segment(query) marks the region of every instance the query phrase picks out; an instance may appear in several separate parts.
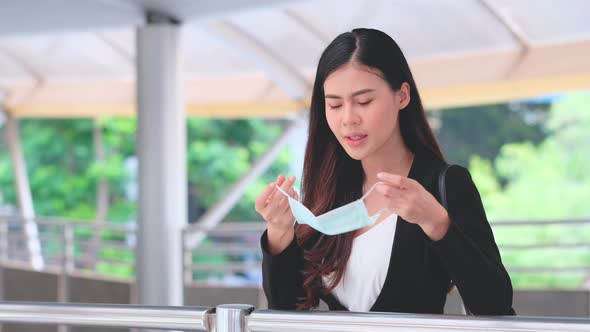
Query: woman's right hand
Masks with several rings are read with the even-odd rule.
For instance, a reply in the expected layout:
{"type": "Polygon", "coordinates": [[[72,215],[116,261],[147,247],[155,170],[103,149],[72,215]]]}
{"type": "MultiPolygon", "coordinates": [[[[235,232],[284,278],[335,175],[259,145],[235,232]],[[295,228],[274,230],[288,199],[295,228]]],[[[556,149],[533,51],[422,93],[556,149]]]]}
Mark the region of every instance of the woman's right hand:
{"type": "Polygon", "coordinates": [[[287,247],[292,241],[294,234],[294,230],[293,226],[295,219],[292,213],[286,196],[279,192],[275,186],[279,186],[293,198],[298,200],[298,195],[292,186],[295,181],[295,177],[291,176],[286,179],[283,175],[279,175],[276,182],[270,183],[258,196],[255,202],[255,209],[267,223],[267,229],[269,249],[273,255],[279,253],[287,247]]]}

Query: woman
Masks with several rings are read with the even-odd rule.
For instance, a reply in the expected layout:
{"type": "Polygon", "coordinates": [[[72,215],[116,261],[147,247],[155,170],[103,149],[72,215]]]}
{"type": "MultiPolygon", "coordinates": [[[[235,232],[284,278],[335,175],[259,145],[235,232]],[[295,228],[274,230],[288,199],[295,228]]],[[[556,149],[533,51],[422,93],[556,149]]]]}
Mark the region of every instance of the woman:
{"type": "Polygon", "coordinates": [[[298,196],[292,186],[296,178],[281,176],[261,192],[254,207],[269,224],[261,239],[263,254],[263,286],[271,309],[293,309],[308,310],[317,307],[321,297],[334,310],[428,313],[443,313],[447,293],[452,285],[456,285],[468,310],[475,315],[513,315],[511,281],[504,267],[477,190],[467,169],[457,166],[449,168],[445,178],[448,211],[439,203],[438,178],[446,163],[427,121],[417,88],[404,55],[393,39],[381,31],[369,29],[356,29],[338,36],[326,49],[319,60],[311,102],[308,143],[306,149],[302,182],[302,203],[317,217],[363,197],[367,212],[375,218],[364,227],[340,234],[328,235],[300,222],[294,226],[293,208],[298,196]],[[291,203],[282,193],[292,196],[291,203]]]}

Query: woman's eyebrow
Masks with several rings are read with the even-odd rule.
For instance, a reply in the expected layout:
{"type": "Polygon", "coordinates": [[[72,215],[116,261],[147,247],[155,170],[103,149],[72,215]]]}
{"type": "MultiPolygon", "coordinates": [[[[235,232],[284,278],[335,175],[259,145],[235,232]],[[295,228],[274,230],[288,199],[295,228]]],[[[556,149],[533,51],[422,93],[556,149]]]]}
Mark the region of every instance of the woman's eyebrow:
{"type": "MultiPolygon", "coordinates": [[[[376,89],[363,89],[356,91],[351,94],[351,97],[354,97],[363,94],[376,91],[374,90],[376,89]]],[[[342,99],[342,97],[337,95],[327,94],[329,95],[325,95],[325,98],[336,99],[342,99]]]]}

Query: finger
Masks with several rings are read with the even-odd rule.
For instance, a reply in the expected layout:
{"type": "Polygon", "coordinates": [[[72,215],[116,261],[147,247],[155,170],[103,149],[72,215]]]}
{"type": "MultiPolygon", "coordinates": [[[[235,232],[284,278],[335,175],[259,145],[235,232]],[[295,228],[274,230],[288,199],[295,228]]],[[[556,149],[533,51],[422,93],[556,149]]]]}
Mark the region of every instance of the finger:
{"type": "Polygon", "coordinates": [[[288,192],[292,198],[299,199],[295,197],[299,196],[297,194],[297,193],[293,187],[291,187],[288,192]]]}
{"type": "MultiPolygon", "coordinates": [[[[273,194],[268,200],[267,207],[269,206],[276,207],[279,205],[280,200],[284,198],[286,199],[286,197],[275,188],[275,190],[273,194]]],[[[292,176],[286,179],[282,176],[282,185],[278,186],[284,191],[287,192],[292,185],[294,181],[294,177],[292,176]]]]}
{"type": "Polygon", "coordinates": [[[273,189],[273,190],[268,196],[267,201],[266,199],[266,204],[269,204],[272,199],[274,196],[277,190],[276,191],[276,186],[280,186],[284,183],[285,179],[285,178],[281,173],[277,178],[276,185],[273,189]]]}
{"type": "Polygon", "coordinates": [[[378,183],[375,189],[377,192],[389,198],[395,197],[399,197],[401,194],[402,189],[399,188],[387,182],[380,182],[382,183],[378,183]]]}
{"type": "Polygon", "coordinates": [[[283,213],[288,210],[289,210],[290,207],[288,203],[288,199],[285,197],[283,197],[280,201],[278,205],[279,211],[281,211],[281,213],[283,213]]]}
{"type": "Polygon", "coordinates": [[[377,177],[381,180],[401,189],[407,189],[409,185],[408,180],[407,178],[399,175],[383,172],[377,173],[377,177]]]}
{"type": "Polygon", "coordinates": [[[289,204],[288,203],[284,213],[287,214],[291,215],[294,219],[294,216],[292,212],[291,208],[289,204]]]}
{"type": "Polygon", "coordinates": [[[255,210],[258,212],[262,211],[265,207],[267,203],[268,198],[271,192],[276,191],[275,187],[276,183],[272,182],[270,184],[266,186],[256,199],[255,204],[255,210]]]}
{"type": "MultiPolygon", "coordinates": [[[[282,194],[284,193],[279,193],[277,189],[277,193],[276,191],[273,198],[272,196],[269,200],[268,206],[278,206],[280,199],[284,198],[286,199],[285,195],[282,194]]],[[[295,181],[295,177],[294,176],[290,176],[290,177],[286,179],[285,178],[283,183],[279,187],[284,191],[288,193],[288,191],[291,187],[295,181]]]]}
{"type": "Polygon", "coordinates": [[[295,176],[290,176],[290,177],[286,179],[284,183],[280,186],[282,190],[283,189],[286,193],[291,188],[295,181],[295,176]]]}
{"type": "Polygon", "coordinates": [[[277,185],[281,186],[285,180],[287,178],[284,175],[280,174],[277,179],[277,185]]]}

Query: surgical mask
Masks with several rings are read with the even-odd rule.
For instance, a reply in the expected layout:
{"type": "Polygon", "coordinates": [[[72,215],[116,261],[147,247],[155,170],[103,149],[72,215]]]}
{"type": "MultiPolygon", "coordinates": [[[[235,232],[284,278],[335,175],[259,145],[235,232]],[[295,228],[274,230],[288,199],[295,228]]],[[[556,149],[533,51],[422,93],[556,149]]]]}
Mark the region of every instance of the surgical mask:
{"type": "Polygon", "coordinates": [[[369,213],[364,203],[364,199],[372,192],[378,183],[376,183],[359,199],[340,207],[327,212],[319,216],[316,216],[302,204],[294,199],[281,188],[277,186],[277,189],[288,198],[289,205],[294,216],[299,224],[306,224],[318,231],[327,235],[336,235],[356,230],[373,225],[384,211],[389,210],[386,208],[382,209],[370,217],[369,213]]]}

